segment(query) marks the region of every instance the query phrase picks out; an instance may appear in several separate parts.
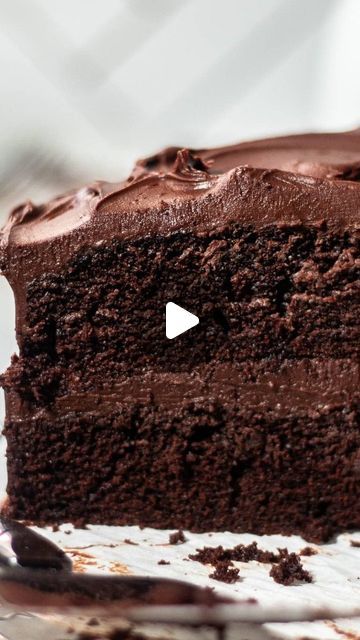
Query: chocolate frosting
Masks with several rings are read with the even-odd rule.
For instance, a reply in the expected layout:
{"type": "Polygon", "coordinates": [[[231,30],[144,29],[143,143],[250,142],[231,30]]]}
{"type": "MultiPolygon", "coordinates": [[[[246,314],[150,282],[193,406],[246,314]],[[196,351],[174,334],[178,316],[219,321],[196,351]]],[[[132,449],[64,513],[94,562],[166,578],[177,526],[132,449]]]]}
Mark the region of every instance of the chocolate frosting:
{"type": "MultiPolygon", "coordinates": [[[[256,381],[244,380],[244,374],[231,364],[201,365],[190,373],[152,372],[143,372],[139,375],[118,379],[116,383],[105,384],[99,389],[85,392],[75,391],[57,399],[47,416],[48,409],[39,407],[33,414],[36,418],[46,417],[50,420],[70,412],[93,412],[99,415],[106,415],[118,405],[141,403],[148,405],[152,403],[161,407],[174,410],[187,404],[202,403],[211,398],[216,398],[225,405],[231,403],[250,408],[254,411],[271,411],[279,418],[283,418],[295,411],[297,414],[326,412],[330,406],[334,408],[351,403],[352,398],[358,397],[360,385],[360,364],[349,360],[320,360],[316,359],[284,363],[275,371],[257,375],[256,381]]],[[[16,392],[11,390],[6,393],[7,412],[11,415],[21,417],[26,410],[16,392]]]]}
{"type": "MultiPolygon", "coordinates": [[[[202,149],[189,151],[193,159],[191,164],[193,172],[197,170],[202,170],[214,175],[222,174],[238,166],[248,166],[273,170],[278,170],[321,179],[360,180],[360,129],[346,133],[318,134],[308,134],[280,137],[243,143],[211,149],[202,149]]],[[[137,166],[141,166],[150,171],[169,173],[176,160],[177,154],[181,149],[177,147],[170,147],[151,157],[138,161],[137,166]]]]}
{"type": "Polygon", "coordinates": [[[13,210],[1,233],[2,267],[5,273],[12,270],[9,266],[9,261],[19,248],[23,248],[28,267],[34,274],[43,271],[44,252],[49,267],[56,268],[83,244],[99,242],[110,237],[133,238],[156,234],[167,234],[183,228],[193,229],[195,233],[218,228],[235,221],[260,226],[276,223],[296,224],[303,221],[316,225],[324,222],[340,229],[360,226],[360,129],[352,132],[342,133],[298,135],[244,143],[213,149],[191,150],[171,147],[155,155],[138,161],[128,179],[115,184],[101,181],[38,206],[29,201],[13,210]],[[32,246],[31,255],[25,251],[32,246]]]}

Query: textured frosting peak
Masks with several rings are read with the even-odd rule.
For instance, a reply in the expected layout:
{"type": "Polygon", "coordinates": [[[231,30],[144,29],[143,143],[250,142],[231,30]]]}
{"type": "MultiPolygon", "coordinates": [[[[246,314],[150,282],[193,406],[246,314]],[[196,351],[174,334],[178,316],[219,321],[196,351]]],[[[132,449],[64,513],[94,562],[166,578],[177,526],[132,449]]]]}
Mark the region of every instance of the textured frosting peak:
{"type": "Polygon", "coordinates": [[[185,148],[177,151],[172,174],[177,176],[195,181],[208,181],[209,177],[208,166],[203,160],[188,149],[185,148]]]}
{"type": "Polygon", "coordinates": [[[179,176],[183,176],[195,181],[204,180],[204,173],[208,177],[210,173],[211,161],[206,162],[198,152],[186,148],[174,147],[168,147],[157,154],[144,159],[140,159],[136,164],[135,169],[142,167],[147,171],[165,175],[179,176]]]}

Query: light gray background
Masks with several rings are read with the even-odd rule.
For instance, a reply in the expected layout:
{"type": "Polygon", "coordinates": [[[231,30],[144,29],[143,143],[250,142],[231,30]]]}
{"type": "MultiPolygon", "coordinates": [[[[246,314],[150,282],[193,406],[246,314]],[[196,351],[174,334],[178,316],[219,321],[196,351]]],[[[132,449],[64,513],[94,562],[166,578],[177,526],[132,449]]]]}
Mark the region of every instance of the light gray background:
{"type": "MultiPolygon", "coordinates": [[[[29,197],[39,201],[62,190],[96,178],[119,179],[129,170],[135,158],[170,144],[198,146],[222,144],[246,138],[293,131],[349,129],[360,125],[360,0],[0,0],[0,218],[4,219],[10,207],[29,197]]],[[[15,350],[13,304],[6,283],[0,279],[0,370],[6,368],[11,353],[15,350]]],[[[3,455],[0,451],[0,481],[4,483],[3,455]]]]}

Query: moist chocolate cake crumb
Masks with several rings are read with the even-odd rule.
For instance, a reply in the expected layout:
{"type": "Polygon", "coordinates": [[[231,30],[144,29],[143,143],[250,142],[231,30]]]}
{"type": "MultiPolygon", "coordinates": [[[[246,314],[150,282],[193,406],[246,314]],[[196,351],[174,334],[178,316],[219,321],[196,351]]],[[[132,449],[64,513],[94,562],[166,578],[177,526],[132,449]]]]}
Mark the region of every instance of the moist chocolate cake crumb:
{"type": "Polygon", "coordinates": [[[96,618],[91,618],[87,623],[88,626],[98,626],[100,624],[98,619],[96,618]]]}
{"type": "MultiPolygon", "coordinates": [[[[309,572],[303,569],[299,555],[289,552],[287,548],[279,548],[277,553],[272,552],[259,549],[255,541],[248,545],[240,544],[232,548],[224,549],[221,545],[216,547],[205,547],[202,549],[197,549],[197,554],[189,554],[189,559],[200,562],[205,565],[212,564],[215,569],[214,573],[210,574],[211,578],[231,583],[236,580],[234,571],[239,572],[233,565],[233,561],[246,563],[252,561],[273,564],[270,573],[274,580],[280,583],[288,585],[292,584],[296,581],[308,582],[312,582],[312,578],[309,572]],[[227,579],[222,579],[221,575],[227,579]]],[[[317,553],[312,547],[305,547],[303,555],[309,555],[317,553]]]]}
{"type": "Polygon", "coordinates": [[[278,558],[278,555],[270,551],[266,551],[258,548],[255,541],[248,545],[239,544],[232,549],[231,554],[231,559],[237,561],[242,562],[257,561],[262,563],[266,563],[277,562],[278,558]]]}
{"type": "Polygon", "coordinates": [[[215,580],[229,584],[232,584],[238,581],[240,576],[240,572],[238,568],[234,567],[231,562],[227,561],[219,561],[216,565],[215,571],[208,576],[215,580]]]}
{"type": "Polygon", "coordinates": [[[360,548],[360,541],[355,540],[351,540],[350,543],[351,546],[355,548],[360,548]]]}
{"type": "Polygon", "coordinates": [[[274,580],[274,581],[287,586],[292,585],[297,582],[305,582],[309,583],[313,582],[312,576],[308,571],[304,569],[299,556],[295,553],[290,553],[284,549],[278,550],[282,556],[278,564],[273,564],[273,565],[270,571],[270,575],[274,580]]]}
{"type": "Polygon", "coordinates": [[[54,523],[52,526],[52,532],[58,532],[60,529],[60,527],[58,523],[54,523]]]}
{"type": "Polygon", "coordinates": [[[125,538],[123,542],[129,545],[138,546],[138,543],[135,542],[128,538],[125,538]]]}
{"type": "Polygon", "coordinates": [[[256,542],[246,545],[240,544],[232,548],[225,549],[221,546],[215,547],[205,547],[202,549],[197,549],[197,554],[190,554],[189,558],[204,564],[216,564],[220,561],[233,561],[244,562],[257,561],[263,563],[272,563],[279,562],[281,555],[272,552],[259,549],[256,542]]]}
{"type": "Polygon", "coordinates": [[[312,556],[317,554],[318,552],[315,548],[308,546],[304,547],[299,553],[300,556],[312,556]]]}
{"type": "Polygon", "coordinates": [[[215,564],[219,561],[224,560],[230,560],[226,552],[222,546],[216,547],[205,547],[201,549],[197,549],[195,554],[189,554],[188,558],[195,561],[199,562],[205,565],[208,564],[215,564]]]}
{"type": "Polygon", "coordinates": [[[163,559],[159,560],[157,564],[160,565],[168,565],[172,564],[170,562],[163,559]]]}
{"type": "Polygon", "coordinates": [[[169,543],[172,545],[182,544],[186,542],[186,538],[182,529],[179,529],[179,530],[169,535],[169,543]]]}

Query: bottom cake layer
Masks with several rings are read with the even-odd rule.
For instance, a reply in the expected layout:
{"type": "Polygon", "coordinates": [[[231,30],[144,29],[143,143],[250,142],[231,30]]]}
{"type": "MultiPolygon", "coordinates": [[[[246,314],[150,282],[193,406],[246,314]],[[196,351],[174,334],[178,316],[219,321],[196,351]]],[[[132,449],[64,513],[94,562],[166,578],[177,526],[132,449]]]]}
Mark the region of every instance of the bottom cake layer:
{"type": "Polygon", "coordinates": [[[5,429],[8,445],[8,513],[14,517],[44,523],[71,521],[76,523],[133,524],[163,528],[184,528],[196,531],[227,530],[238,532],[301,534],[310,540],[323,540],[338,532],[360,527],[360,406],[358,393],[341,391],[342,382],[339,376],[336,392],[330,392],[325,381],[323,391],[315,390],[310,394],[311,383],[277,388],[269,381],[267,385],[249,384],[232,388],[235,393],[215,394],[211,401],[200,392],[178,391],[177,403],[169,401],[170,381],[162,385],[163,391],[136,402],[130,399],[110,403],[110,395],[89,399],[64,399],[52,412],[43,410],[28,420],[9,419],[5,429]]]}

